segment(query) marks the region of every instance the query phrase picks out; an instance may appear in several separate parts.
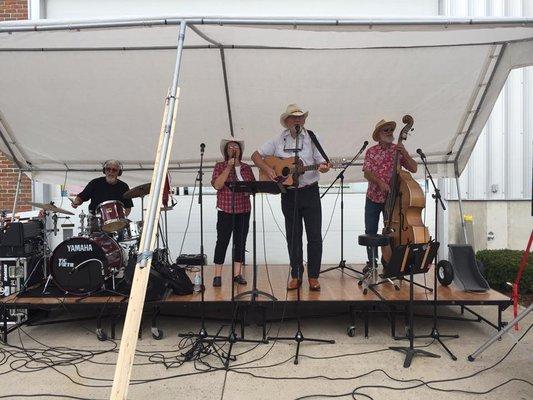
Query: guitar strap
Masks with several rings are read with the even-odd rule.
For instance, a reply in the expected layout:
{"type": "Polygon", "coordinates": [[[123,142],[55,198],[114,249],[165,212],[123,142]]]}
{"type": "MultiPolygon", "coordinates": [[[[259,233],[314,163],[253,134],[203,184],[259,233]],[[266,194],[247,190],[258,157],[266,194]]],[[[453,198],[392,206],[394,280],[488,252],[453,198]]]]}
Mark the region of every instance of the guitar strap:
{"type": "Polygon", "coordinates": [[[316,137],[313,131],[309,130],[307,130],[308,133],[312,141],[317,148],[320,153],[326,161],[327,162],[329,163],[330,161],[316,137]]]}

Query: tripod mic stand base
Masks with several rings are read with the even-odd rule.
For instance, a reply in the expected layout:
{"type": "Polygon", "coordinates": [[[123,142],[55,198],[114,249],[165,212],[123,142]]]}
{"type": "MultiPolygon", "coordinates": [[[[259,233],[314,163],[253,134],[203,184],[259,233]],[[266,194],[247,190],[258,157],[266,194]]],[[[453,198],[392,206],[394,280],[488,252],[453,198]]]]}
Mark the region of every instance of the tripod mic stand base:
{"type": "Polygon", "coordinates": [[[433,328],[430,334],[428,335],[415,336],[414,338],[416,339],[421,338],[431,338],[436,340],[444,349],[449,355],[453,361],[457,361],[457,358],[451,351],[443,342],[440,338],[455,338],[453,339],[459,338],[459,335],[455,334],[451,335],[441,335],[438,330],[437,328],[433,328]]]}
{"type": "Polygon", "coordinates": [[[346,261],[345,260],[341,260],[337,266],[331,267],[327,269],[320,271],[319,274],[334,270],[341,268],[341,272],[343,272],[344,269],[347,269],[358,274],[363,275],[363,273],[362,272],[355,269],[346,265],[346,261]]]}
{"type": "Polygon", "coordinates": [[[299,362],[299,355],[300,343],[304,341],[308,341],[320,343],[334,344],[336,340],[317,339],[309,338],[305,338],[300,328],[299,327],[294,337],[269,337],[266,339],[275,341],[282,340],[294,340],[297,344],[296,352],[294,362],[296,366],[299,362]]]}
{"type": "Polygon", "coordinates": [[[409,368],[411,364],[413,358],[418,355],[421,356],[433,358],[440,358],[441,356],[424,350],[411,348],[412,347],[389,347],[389,349],[403,353],[406,355],[403,366],[405,368],[409,368]]]}

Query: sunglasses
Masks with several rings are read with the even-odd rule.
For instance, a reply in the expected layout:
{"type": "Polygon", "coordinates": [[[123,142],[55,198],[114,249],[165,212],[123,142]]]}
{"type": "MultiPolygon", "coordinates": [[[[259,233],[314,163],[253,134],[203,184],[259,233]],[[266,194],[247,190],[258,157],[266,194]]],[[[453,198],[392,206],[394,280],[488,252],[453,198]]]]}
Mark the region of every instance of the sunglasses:
{"type": "Polygon", "coordinates": [[[386,133],[393,132],[394,130],[394,128],[386,128],[388,129],[383,129],[382,132],[386,133]]]}
{"type": "Polygon", "coordinates": [[[113,172],[117,172],[120,170],[117,168],[107,167],[106,166],[105,171],[113,172]]]}

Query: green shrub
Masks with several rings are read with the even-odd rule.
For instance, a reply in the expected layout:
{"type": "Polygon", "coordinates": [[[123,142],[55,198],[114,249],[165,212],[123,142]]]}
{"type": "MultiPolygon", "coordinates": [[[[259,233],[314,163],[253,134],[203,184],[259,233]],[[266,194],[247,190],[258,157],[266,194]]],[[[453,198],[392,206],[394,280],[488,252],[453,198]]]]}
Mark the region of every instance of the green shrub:
{"type": "MultiPolygon", "coordinates": [[[[523,251],[517,250],[509,250],[503,249],[501,250],[481,250],[476,253],[476,258],[484,263],[485,271],[484,275],[491,287],[497,290],[510,290],[510,287],[505,282],[513,283],[516,278],[523,251]]],[[[533,256],[530,252],[527,265],[524,270],[520,284],[520,294],[533,293],[533,256]]]]}

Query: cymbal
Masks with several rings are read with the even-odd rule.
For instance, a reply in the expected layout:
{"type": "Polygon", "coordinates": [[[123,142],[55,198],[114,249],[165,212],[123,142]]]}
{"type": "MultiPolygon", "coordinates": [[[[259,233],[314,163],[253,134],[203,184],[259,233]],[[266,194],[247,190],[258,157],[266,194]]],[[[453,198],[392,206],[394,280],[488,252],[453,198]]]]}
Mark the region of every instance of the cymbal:
{"type": "Polygon", "coordinates": [[[151,182],[134,187],[123,194],[123,198],[127,199],[131,199],[141,197],[143,197],[150,193],[151,182]]]}
{"type": "Polygon", "coordinates": [[[27,204],[31,205],[38,208],[48,211],[70,215],[75,215],[73,212],[60,208],[51,203],[43,203],[31,202],[27,202],[27,204]]]}

